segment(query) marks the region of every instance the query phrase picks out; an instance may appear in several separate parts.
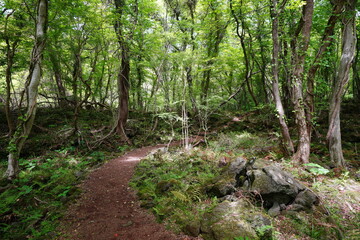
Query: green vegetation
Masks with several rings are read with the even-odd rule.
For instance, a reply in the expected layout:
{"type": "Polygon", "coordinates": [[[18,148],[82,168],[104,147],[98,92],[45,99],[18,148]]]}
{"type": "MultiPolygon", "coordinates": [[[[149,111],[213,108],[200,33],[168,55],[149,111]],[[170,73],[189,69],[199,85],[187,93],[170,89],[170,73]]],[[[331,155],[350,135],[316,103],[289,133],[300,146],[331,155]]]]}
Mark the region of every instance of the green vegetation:
{"type": "MultiPolygon", "coordinates": [[[[25,237],[31,239],[53,239],[57,234],[56,228],[59,226],[56,223],[63,215],[66,208],[70,202],[77,198],[79,191],[77,184],[86,176],[88,169],[104,161],[105,157],[104,152],[94,152],[88,155],[76,155],[73,148],[66,148],[35,158],[21,159],[20,164],[22,170],[17,180],[7,185],[2,181],[2,189],[0,195],[1,202],[0,203],[0,236],[4,239],[24,239],[25,237]]],[[[2,169],[6,166],[2,166],[2,169]]]]}
{"type": "Polygon", "coordinates": [[[186,227],[191,227],[191,224],[195,224],[199,222],[202,214],[217,203],[217,199],[209,197],[206,193],[207,187],[215,177],[219,175],[218,158],[217,153],[210,151],[193,150],[189,152],[177,151],[171,154],[162,152],[156,153],[141,161],[137,167],[133,178],[131,184],[138,192],[142,207],[151,208],[160,221],[166,219],[168,223],[172,225],[173,229],[180,231],[186,231],[186,227]]]}
{"type": "Polygon", "coordinates": [[[179,223],[182,230],[189,219],[196,222],[202,213],[216,204],[216,200],[206,193],[206,186],[220,174],[219,162],[225,164],[237,157],[254,158],[277,163],[323,195],[327,211],[331,213],[334,224],[323,226],[316,220],[317,214],[308,221],[285,217],[292,227],[279,226],[279,238],[292,239],[292,235],[309,238],[320,238],[328,226],[335,236],[357,236],[356,225],[359,210],[354,203],[360,199],[352,194],[356,189],[346,189],[352,185],[357,186],[360,176],[359,150],[360,146],[360,33],[360,1],[296,0],[292,1],[230,0],[64,0],[60,1],[38,0],[0,0],[0,234],[0,238],[53,238],[55,222],[78,193],[76,185],[91,168],[99,167],[103,162],[126,151],[143,146],[180,141],[188,148],[191,136],[203,136],[204,140],[195,143],[198,148],[186,153],[158,154],[140,164],[132,185],[138,189],[144,206],[152,209],[160,220],[167,219],[171,223],[179,223]]]}
{"type": "MultiPolygon", "coordinates": [[[[360,236],[359,230],[360,211],[358,207],[360,183],[349,178],[347,172],[340,176],[324,176],[331,172],[317,164],[308,164],[309,169],[296,167],[293,163],[275,154],[265,154],[257,149],[264,144],[274,151],[279,148],[274,141],[270,141],[266,136],[270,137],[271,133],[258,135],[245,132],[227,132],[213,138],[209,143],[208,147],[195,148],[187,152],[182,151],[158,152],[141,161],[132,180],[131,186],[136,189],[142,206],[151,210],[160,221],[164,221],[173,229],[187,233],[194,234],[189,224],[198,226],[203,214],[216,206],[219,200],[211,195],[209,188],[219,174],[225,170],[228,163],[239,156],[248,158],[253,156],[266,161],[270,164],[275,162],[284,166],[287,171],[291,172],[319,194],[321,201],[321,205],[315,208],[313,212],[298,212],[279,216],[273,219],[274,228],[273,239],[329,239],[329,237],[336,239],[355,239],[360,236]],[[221,165],[225,159],[225,165],[221,165]],[[313,181],[314,176],[317,180],[313,181]]],[[[250,201],[255,201],[252,195],[245,191],[236,193],[250,201]]],[[[263,227],[257,230],[259,235],[269,228],[263,227]]]]}

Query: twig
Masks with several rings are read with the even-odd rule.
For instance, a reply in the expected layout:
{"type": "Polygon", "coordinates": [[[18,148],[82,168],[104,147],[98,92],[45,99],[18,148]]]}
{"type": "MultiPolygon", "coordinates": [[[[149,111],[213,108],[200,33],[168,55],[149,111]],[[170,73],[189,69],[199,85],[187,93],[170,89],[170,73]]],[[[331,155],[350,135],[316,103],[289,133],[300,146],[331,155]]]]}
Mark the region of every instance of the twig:
{"type": "Polygon", "coordinates": [[[42,200],[36,197],[34,197],[34,199],[41,203],[49,204],[48,203],[48,202],[42,200]]]}

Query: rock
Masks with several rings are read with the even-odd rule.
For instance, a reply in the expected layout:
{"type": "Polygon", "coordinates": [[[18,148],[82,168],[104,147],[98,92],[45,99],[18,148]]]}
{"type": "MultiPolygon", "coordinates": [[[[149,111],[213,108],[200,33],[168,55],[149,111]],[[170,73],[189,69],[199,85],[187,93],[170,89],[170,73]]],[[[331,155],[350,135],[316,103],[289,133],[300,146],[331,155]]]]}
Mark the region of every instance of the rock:
{"type": "Polygon", "coordinates": [[[268,214],[272,217],[274,217],[280,215],[281,211],[281,209],[280,205],[276,202],[274,202],[273,206],[268,210],[268,214]]]}
{"type": "Polygon", "coordinates": [[[196,237],[200,234],[200,221],[194,221],[196,220],[192,221],[188,224],[185,226],[184,231],[187,234],[191,236],[196,237]]]}
{"type": "Polygon", "coordinates": [[[241,157],[237,157],[236,159],[232,161],[227,169],[225,169],[224,173],[221,175],[226,175],[236,179],[236,182],[235,187],[238,187],[243,185],[243,182],[246,180],[242,177],[244,176],[246,172],[247,160],[241,157]]]}
{"type": "Polygon", "coordinates": [[[245,170],[247,161],[244,158],[240,157],[239,157],[235,159],[235,160],[231,162],[229,167],[227,171],[228,171],[228,173],[235,175],[235,176],[240,174],[245,170]]]}
{"type": "Polygon", "coordinates": [[[270,219],[266,217],[262,214],[255,214],[249,216],[248,220],[253,229],[255,229],[257,233],[257,234],[260,238],[261,239],[272,239],[272,224],[270,219]]]}
{"type": "Polygon", "coordinates": [[[293,204],[291,204],[291,210],[296,211],[307,210],[311,210],[314,205],[318,205],[320,201],[319,197],[309,189],[304,189],[306,190],[301,191],[296,197],[293,204]]]}
{"type": "Polygon", "coordinates": [[[127,227],[133,225],[133,222],[132,221],[128,221],[127,223],[120,225],[123,227],[127,227]]]}
{"type": "Polygon", "coordinates": [[[264,167],[263,170],[273,181],[276,185],[278,185],[281,190],[285,193],[289,195],[297,194],[300,191],[304,190],[306,187],[302,184],[295,180],[291,174],[285,172],[274,166],[267,166],[269,167],[264,167]]]}
{"type": "Polygon", "coordinates": [[[269,166],[262,168],[262,170],[250,170],[247,174],[249,179],[251,183],[249,189],[250,191],[261,195],[261,197],[265,202],[265,207],[270,208],[276,201],[279,205],[281,204],[285,204],[287,205],[293,201],[296,197],[299,192],[304,190],[306,187],[294,179],[290,174],[285,172],[274,166],[269,166]]]}
{"type": "Polygon", "coordinates": [[[221,202],[226,200],[230,202],[234,202],[238,201],[238,198],[236,196],[232,195],[227,195],[219,199],[219,202],[221,202]]]}
{"type": "Polygon", "coordinates": [[[232,176],[220,176],[213,181],[213,184],[209,185],[207,189],[207,193],[212,196],[215,196],[220,198],[231,194],[235,191],[236,181],[232,176]]]}
{"type": "MultiPolygon", "coordinates": [[[[205,240],[224,240],[238,238],[240,237],[250,239],[260,239],[259,230],[264,228],[266,226],[271,226],[271,221],[259,211],[249,202],[243,199],[240,199],[235,202],[224,201],[214,208],[211,212],[205,213],[201,222],[201,233],[205,240]]],[[[271,236],[271,229],[268,227],[270,234],[271,236]]]]}

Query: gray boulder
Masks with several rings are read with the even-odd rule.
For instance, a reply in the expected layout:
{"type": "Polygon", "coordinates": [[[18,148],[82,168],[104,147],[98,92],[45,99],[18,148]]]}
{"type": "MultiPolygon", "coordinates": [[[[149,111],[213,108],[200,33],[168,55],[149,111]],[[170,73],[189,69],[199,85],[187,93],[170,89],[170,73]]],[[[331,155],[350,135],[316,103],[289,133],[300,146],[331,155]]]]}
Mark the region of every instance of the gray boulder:
{"type": "Polygon", "coordinates": [[[305,210],[303,211],[311,210],[314,205],[319,205],[320,201],[319,197],[312,191],[310,189],[306,189],[302,191],[296,196],[296,197],[294,201],[290,206],[290,209],[293,211],[298,211],[305,210]]]}
{"type": "Polygon", "coordinates": [[[233,239],[239,237],[251,239],[264,239],[265,236],[271,236],[272,229],[271,228],[271,221],[263,213],[258,210],[249,202],[244,199],[240,199],[235,202],[230,202],[226,200],[222,202],[211,211],[212,212],[205,213],[201,222],[201,233],[205,240],[222,240],[233,239]]]}
{"type": "Polygon", "coordinates": [[[246,168],[247,160],[241,157],[237,157],[235,160],[230,163],[230,165],[227,170],[228,173],[233,175],[235,176],[241,174],[245,169],[246,168]]]}
{"type": "Polygon", "coordinates": [[[305,186],[294,179],[290,174],[285,172],[274,166],[268,166],[261,169],[251,170],[247,172],[250,180],[249,190],[257,195],[261,195],[261,199],[265,201],[265,207],[270,208],[276,203],[278,205],[283,204],[287,205],[294,201],[299,192],[303,191],[307,188],[305,186]]]}

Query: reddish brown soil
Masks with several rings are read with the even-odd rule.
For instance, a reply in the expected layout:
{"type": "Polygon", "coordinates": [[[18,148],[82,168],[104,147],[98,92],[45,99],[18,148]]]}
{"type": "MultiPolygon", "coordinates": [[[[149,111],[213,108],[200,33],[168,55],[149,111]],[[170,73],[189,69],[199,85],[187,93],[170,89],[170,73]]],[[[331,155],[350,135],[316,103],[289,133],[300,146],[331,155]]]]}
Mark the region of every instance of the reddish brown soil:
{"type": "Polygon", "coordinates": [[[183,235],[177,235],[165,229],[163,225],[156,222],[155,217],[140,207],[135,194],[128,186],[129,181],[139,160],[144,157],[151,151],[164,146],[163,144],[151,147],[146,147],[132,151],[119,158],[111,160],[98,169],[91,173],[82,185],[83,193],[77,203],[70,207],[67,215],[63,220],[64,227],[62,231],[64,235],[59,239],[84,240],[169,240],[181,240],[196,239],[183,235]]]}

